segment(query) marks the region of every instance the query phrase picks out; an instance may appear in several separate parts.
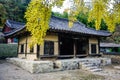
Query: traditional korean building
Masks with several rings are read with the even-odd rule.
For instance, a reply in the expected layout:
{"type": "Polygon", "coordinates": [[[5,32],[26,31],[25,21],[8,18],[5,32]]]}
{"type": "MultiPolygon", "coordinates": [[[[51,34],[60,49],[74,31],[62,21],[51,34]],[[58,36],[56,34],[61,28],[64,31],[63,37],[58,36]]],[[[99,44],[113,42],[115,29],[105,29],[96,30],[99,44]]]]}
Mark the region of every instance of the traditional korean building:
{"type": "MultiPolygon", "coordinates": [[[[6,34],[13,32],[15,30],[16,30],[21,27],[25,25],[26,24],[22,23],[10,20],[6,20],[5,24],[2,30],[3,33],[6,34]]],[[[13,38],[6,38],[6,43],[17,43],[18,41],[15,37],[13,38]]]]}
{"type": "Polygon", "coordinates": [[[26,58],[32,60],[36,59],[51,58],[56,58],[54,59],[61,58],[85,57],[93,55],[96,56],[100,55],[100,37],[106,37],[111,35],[112,34],[106,31],[101,30],[97,30],[90,28],[89,28],[85,25],[80,22],[74,22],[73,27],[71,28],[69,28],[68,24],[68,20],[66,19],[56,17],[52,16],[49,23],[50,27],[50,28],[47,32],[47,34],[45,38],[44,39],[44,44],[39,46],[40,45],[35,44],[32,49],[31,47],[30,49],[29,44],[31,43],[31,39],[30,32],[26,31],[26,27],[24,26],[21,27],[6,34],[5,35],[6,39],[7,38],[17,37],[18,39],[18,57],[21,58],[26,58]]]}
{"type": "Polygon", "coordinates": [[[120,54],[120,44],[114,43],[107,43],[103,42],[105,43],[101,42],[100,45],[100,51],[103,53],[108,54],[112,54],[112,55],[116,54],[120,54]]]}

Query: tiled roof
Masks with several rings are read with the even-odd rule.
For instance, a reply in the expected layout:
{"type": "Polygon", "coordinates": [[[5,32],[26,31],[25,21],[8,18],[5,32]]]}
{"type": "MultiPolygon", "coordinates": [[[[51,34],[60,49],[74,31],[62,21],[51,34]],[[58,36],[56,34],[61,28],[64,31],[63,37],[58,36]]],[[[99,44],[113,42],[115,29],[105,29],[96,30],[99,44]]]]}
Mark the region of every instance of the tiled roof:
{"type": "Polygon", "coordinates": [[[24,27],[26,26],[21,26],[23,27],[20,27],[16,29],[14,29],[8,32],[4,33],[4,36],[7,37],[12,35],[26,28],[24,27]]]}
{"type": "Polygon", "coordinates": [[[21,27],[25,25],[24,23],[14,21],[10,20],[7,20],[5,24],[9,27],[12,28],[16,29],[21,27]]]}
{"type": "Polygon", "coordinates": [[[120,44],[112,43],[100,43],[100,47],[120,47],[120,44]]]}
{"type": "Polygon", "coordinates": [[[75,22],[72,27],[73,28],[69,28],[68,21],[69,20],[61,18],[55,17],[53,16],[50,21],[50,29],[53,30],[65,32],[70,32],[79,33],[92,35],[101,36],[109,36],[112,34],[110,32],[102,30],[94,30],[96,29],[86,27],[83,23],[79,22],[75,22]]]}
{"type": "MultiPolygon", "coordinates": [[[[60,32],[69,33],[85,34],[88,35],[103,36],[109,36],[112,34],[110,32],[101,30],[94,30],[96,29],[86,27],[85,25],[80,22],[74,22],[73,27],[71,28],[69,28],[68,21],[67,19],[60,18],[52,16],[50,20],[49,27],[50,25],[50,31],[60,32]]],[[[25,25],[22,26],[24,27],[21,27],[10,32],[4,35],[7,36],[17,33],[19,31],[24,29],[25,27],[25,25]]]]}

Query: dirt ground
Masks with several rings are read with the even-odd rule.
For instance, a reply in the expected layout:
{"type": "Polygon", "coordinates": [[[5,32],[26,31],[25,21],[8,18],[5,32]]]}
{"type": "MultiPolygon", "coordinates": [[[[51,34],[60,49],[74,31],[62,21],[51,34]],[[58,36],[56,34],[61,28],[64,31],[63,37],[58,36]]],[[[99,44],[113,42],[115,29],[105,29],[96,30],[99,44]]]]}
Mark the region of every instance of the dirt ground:
{"type": "Polygon", "coordinates": [[[1,60],[0,61],[0,80],[120,80],[120,71],[119,69],[115,69],[113,65],[112,66],[108,66],[104,68],[102,72],[94,72],[94,73],[92,72],[81,70],[80,69],[76,70],[58,71],[60,72],[43,73],[36,74],[32,74],[22,69],[21,68],[14,65],[5,61],[1,60]]]}

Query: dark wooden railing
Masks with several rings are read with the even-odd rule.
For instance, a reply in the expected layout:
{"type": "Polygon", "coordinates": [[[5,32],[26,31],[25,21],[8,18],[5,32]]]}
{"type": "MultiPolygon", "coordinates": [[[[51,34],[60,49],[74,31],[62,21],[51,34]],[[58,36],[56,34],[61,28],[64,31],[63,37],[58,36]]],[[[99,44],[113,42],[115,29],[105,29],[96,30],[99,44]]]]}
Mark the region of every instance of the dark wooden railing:
{"type": "Polygon", "coordinates": [[[84,54],[80,55],[75,55],[77,56],[71,55],[40,55],[41,60],[43,58],[55,58],[59,59],[63,59],[67,58],[65,59],[69,58],[80,57],[86,57],[87,55],[88,54],[84,54]]]}

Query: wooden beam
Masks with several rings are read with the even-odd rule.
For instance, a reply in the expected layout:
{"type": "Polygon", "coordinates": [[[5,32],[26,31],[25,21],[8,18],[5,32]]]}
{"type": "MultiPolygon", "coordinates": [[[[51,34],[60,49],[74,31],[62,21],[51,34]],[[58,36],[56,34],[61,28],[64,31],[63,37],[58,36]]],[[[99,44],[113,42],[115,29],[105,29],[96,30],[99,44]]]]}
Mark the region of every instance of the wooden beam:
{"type": "Polygon", "coordinates": [[[89,46],[89,37],[87,37],[87,49],[86,54],[89,55],[89,49],[90,51],[89,46]]]}
{"type": "Polygon", "coordinates": [[[75,55],[78,57],[87,57],[87,54],[82,54],[80,55],[75,55]]]}
{"type": "Polygon", "coordinates": [[[25,45],[26,43],[25,50],[25,58],[27,58],[27,40],[28,42],[27,33],[26,35],[26,40],[25,45]]]}
{"type": "Polygon", "coordinates": [[[37,52],[36,56],[39,60],[40,56],[40,45],[37,44],[37,52]]]}
{"type": "Polygon", "coordinates": [[[19,36],[18,39],[18,45],[17,52],[17,56],[18,58],[19,48],[19,36]]]}
{"type": "Polygon", "coordinates": [[[76,39],[74,39],[74,58],[76,58],[76,39]]]}
{"type": "Polygon", "coordinates": [[[61,52],[60,47],[61,46],[60,41],[61,37],[59,33],[58,36],[58,54],[59,56],[61,52]]]}
{"type": "Polygon", "coordinates": [[[59,55],[59,57],[74,57],[74,55],[59,55]]]}
{"type": "MultiPolygon", "coordinates": [[[[70,58],[74,57],[74,55],[40,55],[41,58],[70,58]]],[[[86,57],[88,55],[86,54],[82,54],[80,55],[76,55],[76,57],[86,57]]]]}
{"type": "Polygon", "coordinates": [[[98,38],[98,54],[100,54],[100,38],[98,38]]]}

